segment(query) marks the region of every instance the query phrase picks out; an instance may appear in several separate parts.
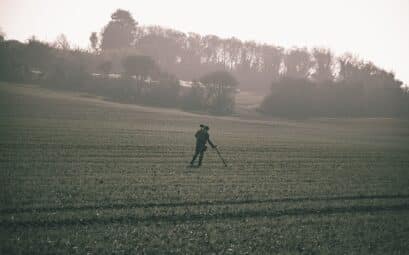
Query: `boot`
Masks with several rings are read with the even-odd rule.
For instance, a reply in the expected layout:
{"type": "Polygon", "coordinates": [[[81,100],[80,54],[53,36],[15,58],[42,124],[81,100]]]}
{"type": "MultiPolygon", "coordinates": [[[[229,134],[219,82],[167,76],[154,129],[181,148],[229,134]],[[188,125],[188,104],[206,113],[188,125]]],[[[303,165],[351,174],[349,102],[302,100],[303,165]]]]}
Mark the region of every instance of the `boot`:
{"type": "Polygon", "coordinates": [[[194,161],[195,161],[198,155],[198,153],[195,153],[190,163],[191,167],[192,166],[194,165],[194,161]]]}

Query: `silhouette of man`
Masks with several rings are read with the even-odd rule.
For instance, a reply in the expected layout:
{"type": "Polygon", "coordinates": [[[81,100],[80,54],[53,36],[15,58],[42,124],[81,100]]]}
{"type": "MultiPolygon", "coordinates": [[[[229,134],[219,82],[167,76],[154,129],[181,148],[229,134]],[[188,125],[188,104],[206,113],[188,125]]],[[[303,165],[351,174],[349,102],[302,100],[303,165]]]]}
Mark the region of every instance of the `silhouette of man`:
{"type": "Polygon", "coordinates": [[[215,145],[211,142],[210,137],[208,132],[209,128],[209,127],[202,124],[200,126],[200,130],[197,131],[195,135],[196,140],[196,144],[195,153],[190,164],[192,167],[198,155],[200,155],[199,158],[198,166],[200,167],[201,166],[204,155],[204,153],[207,149],[206,143],[208,143],[213,147],[211,148],[216,148],[217,145],[215,145]]]}

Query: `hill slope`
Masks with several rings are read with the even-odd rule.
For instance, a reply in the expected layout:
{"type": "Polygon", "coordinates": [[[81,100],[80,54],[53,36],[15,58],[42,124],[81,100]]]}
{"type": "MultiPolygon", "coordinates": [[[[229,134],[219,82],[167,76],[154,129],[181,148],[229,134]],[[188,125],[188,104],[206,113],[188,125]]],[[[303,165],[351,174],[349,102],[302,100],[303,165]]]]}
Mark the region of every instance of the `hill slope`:
{"type": "Polygon", "coordinates": [[[300,121],[280,120],[249,120],[231,117],[214,117],[161,109],[119,104],[73,94],[49,91],[33,86],[0,83],[0,169],[1,200],[0,219],[1,253],[12,254],[30,250],[35,253],[133,253],[153,253],[165,250],[176,253],[246,253],[290,252],[295,253],[402,253],[408,249],[409,180],[408,176],[409,122],[393,119],[320,119],[300,121]],[[206,152],[203,168],[187,168],[194,146],[194,133],[200,123],[209,123],[211,136],[230,165],[225,169],[213,150],[206,152]]]}

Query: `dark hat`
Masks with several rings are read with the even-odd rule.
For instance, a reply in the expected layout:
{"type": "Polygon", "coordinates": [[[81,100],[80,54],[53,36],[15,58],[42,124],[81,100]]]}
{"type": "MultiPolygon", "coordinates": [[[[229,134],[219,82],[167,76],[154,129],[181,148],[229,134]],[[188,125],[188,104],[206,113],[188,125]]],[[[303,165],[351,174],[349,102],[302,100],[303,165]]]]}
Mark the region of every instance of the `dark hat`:
{"type": "Polygon", "coordinates": [[[205,129],[208,130],[209,130],[209,127],[203,124],[200,124],[200,127],[205,129]]]}

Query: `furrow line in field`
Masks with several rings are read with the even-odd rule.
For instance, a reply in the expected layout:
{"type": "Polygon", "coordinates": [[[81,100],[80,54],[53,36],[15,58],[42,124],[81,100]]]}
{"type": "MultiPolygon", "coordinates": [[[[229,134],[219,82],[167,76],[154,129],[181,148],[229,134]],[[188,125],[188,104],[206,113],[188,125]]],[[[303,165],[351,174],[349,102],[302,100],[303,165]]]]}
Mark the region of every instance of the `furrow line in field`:
{"type": "Polygon", "coordinates": [[[60,227],[67,226],[90,225],[101,224],[105,225],[112,224],[131,224],[146,223],[169,222],[209,221],[210,220],[239,220],[249,218],[267,218],[309,216],[318,216],[336,214],[350,214],[369,213],[392,212],[406,211],[409,210],[409,204],[399,204],[401,205],[383,206],[360,206],[338,207],[329,207],[316,209],[306,208],[298,208],[279,210],[264,210],[252,211],[230,212],[224,212],[208,214],[187,213],[181,214],[152,215],[144,217],[140,217],[131,215],[106,217],[96,217],[81,219],[42,220],[12,221],[8,220],[0,222],[0,227],[6,228],[27,227],[60,227]]]}
{"type": "Polygon", "coordinates": [[[138,203],[126,203],[102,205],[90,205],[76,206],[54,207],[24,208],[17,208],[1,209],[0,214],[6,214],[34,212],[45,212],[68,211],[95,210],[93,209],[124,209],[141,208],[164,207],[179,207],[202,206],[229,205],[257,204],[268,203],[300,202],[329,201],[352,200],[365,200],[388,199],[408,199],[409,195],[399,194],[394,195],[374,195],[350,196],[328,197],[309,197],[287,198],[265,199],[230,200],[220,201],[192,201],[169,203],[146,203],[142,204],[138,203]]]}

